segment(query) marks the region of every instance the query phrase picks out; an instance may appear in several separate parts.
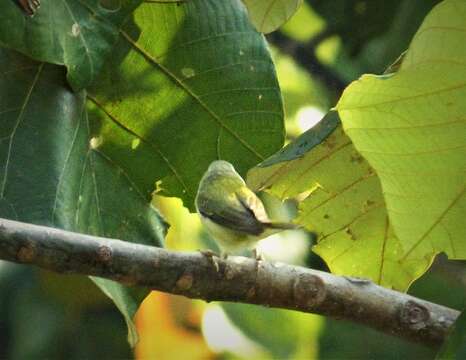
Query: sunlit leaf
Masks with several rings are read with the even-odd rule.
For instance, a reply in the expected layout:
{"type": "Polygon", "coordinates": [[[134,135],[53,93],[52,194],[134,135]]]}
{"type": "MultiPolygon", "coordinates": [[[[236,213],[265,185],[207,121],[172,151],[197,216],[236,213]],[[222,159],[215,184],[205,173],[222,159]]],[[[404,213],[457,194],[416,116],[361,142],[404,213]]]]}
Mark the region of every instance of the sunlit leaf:
{"type": "Polygon", "coordinates": [[[337,106],[345,131],[353,141],[357,150],[367,159],[380,178],[391,224],[400,242],[400,249],[403,254],[399,265],[427,261],[443,250],[451,259],[466,259],[466,228],[463,223],[466,216],[465,178],[466,160],[466,101],[466,46],[466,2],[456,0],[447,0],[433,9],[417,33],[404,59],[400,69],[395,75],[381,76],[365,75],[347,88],[337,106]]]}
{"type": "Polygon", "coordinates": [[[337,107],[344,120],[345,129],[356,143],[357,151],[346,136],[339,129],[321,144],[310,151],[312,140],[321,138],[322,125],[313,129],[250,173],[249,182],[255,189],[270,188],[271,192],[283,198],[294,196],[304,200],[301,204],[298,222],[319,233],[319,241],[314,250],[324,258],[333,272],[368,277],[381,284],[403,290],[427,269],[436,253],[443,251],[453,258],[466,257],[465,226],[464,170],[466,166],[465,108],[466,50],[462,45],[466,40],[464,28],[466,12],[464,3],[449,1],[436,8],[424,23],[406,56],[400,71],[396,75],[366,76],[349,87],[337,107]],[[359,152],[367,158],[374,169],[360,156],[359,152]],[[376,174],[381,178],[382,189],[376,174]]]}
{"type": "Polygon", "coordinates": [[[25,17],[13,1],[0,1],[0,44],[21,52],[35,59],[52,63],[65,65],[68,71],[67,78],[72,87],[77,90],[81,89],[89,85],[98,74],[104,61],[117,40],[119,28],[127,17],[142,1],[138,0],[89,0],[85,1],[65,0],[43,0],[32,18],[25,17]]]}
{"type": "Polygon", "coordinates": [[[303,0],[242,0],[248,10],[250,20],[258,31],[264,33],[269,33],[277,29],[289,19],[297,11],[303,0]]]}
{"type": "Polygon", "coordinates": [[[183,206],[182,201],[178,198],[159,196],[154,196],[152,204],[163,214],[163,216],[170,225],[164,241],[164,247],[172,250],[185,251],[196,251],[202,247],[200,236],[202,225],[198,214],[190,212],[187,208],[183,206]]]}
{"type": "Polygon", "coordinates": [[[282,199],[293,197],[300,199],[299,216],[295,221],[318,234],[318,243],[313,248],[326,262],[333,273],[363,277],[385,286],[405,290],[414,279],[420,276],[430,263],[424,262],[400,266],[398,262],[401,255],[399,242],[389,225],[379,181],[369,164],[357,153],[349,138],[342,132],[336,113],[330,112],[319,124],[306,132],[278,153],[274,155],[248,173],[248,184],[255,190],[267,190],[282,199]]]}
{"type": "Polygon", "coordinates": [[[282,103],[273,65],[264,38],[251,27],[242,3],[238,1],[199,0],[172,4],[144,3],[134,14],[135,24],[130,23],[124,28],[112,57],[95,86],[90,91],[89,99],[99,109],[101,116],[99,150],[129,174],[136,187],[148,197],[155,187],[160,195],[175,196],[182,198],[186,207],[193,209],[194,198],[200,178],[212,160],[219,158],[230,160],[242,174],[248,168],[264,159],[283,144],[284,132],[282,103]]]}
{"type": "MultiPolygon", "coordinates": [[[[149,201],[137,189],[121,168],[98,151],[98,137],[93,136],[92,124],[87,117],[84,92],[74,94],[66,86],[63,69],[54,65],[33,62],[9,50],[0,49],[0,120],[2,124],[0,128],[0,211],[1,217],[91,234],[161,246],[166,226],[156,210],[150,206],[149,201]]],[[[124,315],[130,329],[131,343],[135,341],[132,317],[146,290],[131,290],[108,280],[94,279],[101,289],[113,300],[124,315]]]]}

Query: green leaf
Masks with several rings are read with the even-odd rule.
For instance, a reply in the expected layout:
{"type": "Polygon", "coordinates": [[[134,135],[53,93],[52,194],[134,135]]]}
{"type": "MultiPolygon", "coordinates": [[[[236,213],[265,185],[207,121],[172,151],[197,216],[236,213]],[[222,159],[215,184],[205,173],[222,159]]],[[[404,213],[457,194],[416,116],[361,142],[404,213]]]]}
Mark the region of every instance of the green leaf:
{"type": "MultiPolygon", "coordinates": [[[[275,154],[271,156],[260,164],[257,167],[266,167],[285,161],[289,161],[297,159],[301,157],[306,153],[318,145],[330,135],[340,123],[338,116],[336,112],[329,112],[324,118],[309,131],[306,132],[301,136],[275,154]]],[[[259,185],[255,183],[251,183],[251,186],[256,189],[264,188],[265,184],[259,185]]]]}
{"type": "Polygon", "coordinates": [[[365,76],[346,91],[338,107],[348,132],[381,179],[382,185],[369,164],[359,154],[344,133],[339,128],[321,144],[311,149],[322,137],[323,124],[307,132],[277,155],[249,172],[248,183],[255,189],[265,189],[282,198],[297,197],[302,200],[298,222],[319,234],[318,244],[314,248],[334,273],[367,277],[384,286],[404,290],[429,267],[436,253],[444,251],[452,258],[464,258],[466,250],[465,245],[464,211],[465,125],[464,119],[465,69],[466,50],[461,46],[465,41],[464,21],[465,17],[464,3],[448,1],[436,8],[437,15],[428,17],[407,54],[399,73],[380,77],[365,76]],[[439,20],[448,21],[448,25],[439,20]]]}
{"type": "Polygon", "coordinates": [[[117,40],[119,29],[126,18],[142,1],[138,0],[95,0],[79,1],[69,0],[57,1],[50,0],[41,2],[41,6],[32,18],[25,17],[19,8],[11,1],[0,1],[0,45],[14,49],[34,59],[66,66],[68,71],[67,78],[72,87],[77,90],[87,87],[96,77],[113,46],[117,40]]]}
{"type": "Polygon", "coordinates": [[[284,140],[283,107],[273,65],[263,37],[252,28],[242,5],[239,1],[198,0],[174,4],[143,3],[134,13],[134,23],[128,23],[121,33],[119,41],[98,82],[89,92],[89,98],[99,111],[102,120],[99,126],[99,151],[123,169],[142,193],[149,195],[153,191],[156,180],[158,194],[181,197],[186,207],[193,209],[194,199],[200,178],[212,160],[219,158],[229,160],[242,173],[281,147],[284,140]]]}
{"type": "MultiPolygon", "coordinates": [[[[139,192],[124,171],[96,149],[97,138],[92,131],[93,124],[89,121],[85,106],[85,92],[72,93],[66,85],[63,69],[57,66],[34,62],[12,51],[0,48],[0,120],[3,125],[0,129],[0,216],[7,218],[80,232],[160,246],[164,237],[166,225],[156,210],[150,206],[149,200],[139,192]]],[[[113,300],[124,315],[130,329],[132,344],[135,340],[132,318],[141,300],[141,293],[108,280],[100,280],[95,282],[113,300]]]]}
{"type": "Polygon", "coordinates": [[[357,152],[349,139],[343,132],[341,126],[336,127],[339,123],[336,112],[329,112],[320,123],[303,134],[281,151],[250,171],[248,175],[248,185],[255,190],[265,190],[282,199],[295,197],[300,200],[298,217],[295,221],[318,234],[318,243],[312,249],[323,258],[333,273],[368,278],[381,285],[405,291],[410,283],[427,269],[431,262],[410,263],[400,266],[398,262],[401,255],[399,242],[389,225],[383,197],[379,181],[371,167],[357,152]]]}
{"type": "Polygon", "coordinates": [[[248,10],[250,20],[258,31],[266,34],[274,31],[290,19],[292,15],[296,12],[302,3],[302,0],[242,0],[248,10]]]}
{"type": "Polygon", "coordinates": [[[436,359],[460,360],[466,358],[466,312],[464,309],[453,325],[447,338],[445,342],[436,357],[436,359]]]}
{"type": "Polygon", "coordinates": [[[466,2],[456,0],[448,0],[435,7],[427,17],[415,36],[398,72],[390,76],[365,75],[346,89],[337,106],[345,131],[353,141],[357,150],[367,159],[380,178],[391,224],[400,242],[400,250],[403,255],[399,261],[400,265],[419,263],[432,260],[437,253],[444,252],[452,259],[466,259],[466,228],[464,224],[466,213],[465,179],[466,157],[465,151],[466,145],[466,46],[466,2]]]}

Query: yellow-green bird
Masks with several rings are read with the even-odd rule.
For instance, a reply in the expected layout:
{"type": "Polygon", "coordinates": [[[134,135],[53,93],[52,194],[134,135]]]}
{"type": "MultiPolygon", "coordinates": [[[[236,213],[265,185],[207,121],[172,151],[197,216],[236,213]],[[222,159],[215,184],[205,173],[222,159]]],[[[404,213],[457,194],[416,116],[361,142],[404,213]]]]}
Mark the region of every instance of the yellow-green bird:
{"type": "Polygon", "coordinates": [[[248,188],[244,181],[229,162],[221,160],[212,162],[200,182],[196,198],[196,207],[202,222],[206,229],[215,239],[219,245],[223,255],[245,249],[252,249],[259,240],[278,232],[290,229],[297,229],[296,225],[288,223],[272,222],[268,217],[262,202],[253,191],[248,188]]]}

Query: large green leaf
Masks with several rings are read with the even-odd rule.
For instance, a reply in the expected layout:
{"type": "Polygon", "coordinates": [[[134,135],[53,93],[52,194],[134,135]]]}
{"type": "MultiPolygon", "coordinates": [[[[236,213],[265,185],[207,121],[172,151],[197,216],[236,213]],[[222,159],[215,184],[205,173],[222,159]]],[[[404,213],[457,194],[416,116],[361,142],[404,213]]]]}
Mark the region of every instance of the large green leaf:
{"type": "Polygon", "coordinates": [[[274,68],[263,37],[251,27],[244,8],[240,1],[197,0],[174,4],[143,3],[134,13],[134,22],[124,27],[112,58],[107,63],[96,86],[89,91],[89,99],[97,107],[103,119],[100,124],[98,150],[129,174],[136,187],[148,196],[154,189],[154,183],[158,180],[157,189],[161,195],[181,197],[186,205],[192,209],[199,180],[211,161],[218,158],[230,160],[241,173],[281,147],[284,139],[283,110],[274,68]]]}
{"type": "MultiPolygon", "coordinates": [[[[158,246],[162,244],[166,226],[156,210],[150,206],[148,199],[138,191],[125,172],[116,164],[96,149],[93,125],[88,119],[84,93],[73,93],[67,88],[63,68],[33,62],[12,51],[0,49],[0,121],[2,125],[0,129],[0,216],[16,220],[62,228],[74,231],[129,240],[158,246]]],[[[132,317],[146,292],[132,290],[110,281],[101,279],[95,282],[116,304],[123,314],[129,326],[132,344],[136,340],[132,317]]]]}
{"type": "Polygon", "coordinates": [[[317,125],[303,134],[293,142],[249,172],[248,177],[248,185],[255,190],[267,190],[282,199],[296,197],[300,200],[298,222],[318,234],[318,243],[313,248],[326,262],[333,273],[369,278],[380,285],[405,290],[413,280],[421,275],[429,265],[427,261],[401,265],[397,264],[401,255],[399,242],[389,225],[383,197],[378,179],[369,165],[357,152],[349,139],[342,130],[335,112],[331,112],[317,125]]]}
{"type": "Polygon", "coordinates": [[[415,36],[398,72],[388,76],[365,75],[347,88],[337,106],[345,130],[354,143],[357,150],[367,159],[380,178],[391,224],[400,242],[400,250],[403,255],[399,261],[400,266],[412,263],[430,261],[438,252],[444,252],[452,259],[466,259],[466,228],[464,224],[466,213],[465,179],[466,157],[466,49],[466,2],[459,0],[447,0],[435,7],[427,17],[415,36]]]}
{"type": "Polygon", "coordinates": [[[66,65],[68,72],[67,78],[72,87],[77,90],[81,89],[89,85],[95,78],[99,72],[105,59],[117,40],[119,29],[125,19],[142,1],[138,0],[88,0],[84,1],[66,0],[47,0],[41,2],[41,6],[32,18],[25,17],[13,1],[0,1],[0,44],[21,52],[37,60],[66,65]]]}
{"type": "Polygon", "coordinates": [[[382,285],[404,290],[427,269],[436,253],[443,251],[453,258],[465,258],[466,251],[464,219],[465,213],[464,181],[466,134],[465,119],[466,50],[461,44],[465,43],[466,3],[448,0],[435,9],[419,31],[398,74],[380,77],[366,76],[348,88],[338,106],[346,129],[356,144],[356,150],[340,128],[319,146],[313,147],[331,127],[331,120],[325,119],[323,123],[303,135],[278,154],[251,171],[248,181],[255,189],[270,188],[271,192],[283,198],[296,196],[302,200],[298,222],[319,233],[318,245],[313,249],[324,258],[333,272],[368,277],[382,285]],[[358,150],[369,160],[369,164],[360,156],[358,150]]]}
{"type": "Polygon", "coordinates": [[[302,0],[242,0],[248,9],[249,17],[251,21],[259,32],[265,33],[269,33],[277,29],[287,21],[298,9],[302,2],[302,0]]]}

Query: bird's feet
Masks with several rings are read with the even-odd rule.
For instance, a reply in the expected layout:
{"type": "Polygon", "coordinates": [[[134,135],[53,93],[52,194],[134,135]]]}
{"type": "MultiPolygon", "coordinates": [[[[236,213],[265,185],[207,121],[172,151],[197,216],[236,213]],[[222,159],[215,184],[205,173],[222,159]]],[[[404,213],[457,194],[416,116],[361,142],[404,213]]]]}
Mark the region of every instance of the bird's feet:
{"type": "Polygon", "coordinates": [[[260,253],[259,254],[257,250],[255,247],[252,251],[254,259],[256,260],[255,267],[256,272],[258,271],[260,262],[264,260],[264,259],[260,253]]]}
{"type": "Polygon", "coordinates": [[[254,257],[256,261],[260,261],[264,260],[264,259],[260,253],[259,254],[257,250],[255,247],[252,251],[253,257],[254,257]]]}

